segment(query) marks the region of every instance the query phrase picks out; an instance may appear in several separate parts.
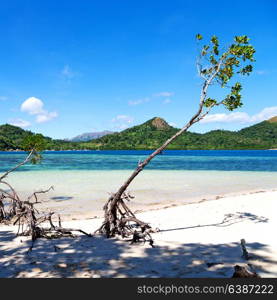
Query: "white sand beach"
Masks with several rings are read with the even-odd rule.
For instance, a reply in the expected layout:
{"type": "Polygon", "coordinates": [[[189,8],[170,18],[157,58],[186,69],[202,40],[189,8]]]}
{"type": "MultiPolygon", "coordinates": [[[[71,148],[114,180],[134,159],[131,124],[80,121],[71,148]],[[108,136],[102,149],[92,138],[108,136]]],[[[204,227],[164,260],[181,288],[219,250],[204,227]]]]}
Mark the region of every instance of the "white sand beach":
{"type": "MultiPolygon", "coordinates": [[[[40,239],[36,241],[33,251],[27,254],[30,243],[30,238],[24,237],[16,237],[17,226],[0,226],[0,277],[90,277],[94,278],[105,277],[231,277],[233,273],[233,267],[237,264],[245,266],[249,263],[261,277],[277,277],[277,244],[275,233],[277,226],[276,212],[277,208],[277,191],[258,192],[196,203],[153,210],[136,214],[141,220],[149,222],[155,228],[159,228],[160,232],[153,234],[155,249],[144,243],[130,245],[129,241],[123,241],[118,238],[107,239],[101,236],[88,237],[80,234],[75,238],[66,238],[51,240],[40,239]],[[240,244],[240,239],[245,239],[247,250],[252,259],[245,261],[242,257],[242,252],[240,244]]],[[[79,228],[91,233],[103,222],[101,218],[94,219],[90,218],[63,222],[64,227],[79,228]]]]}

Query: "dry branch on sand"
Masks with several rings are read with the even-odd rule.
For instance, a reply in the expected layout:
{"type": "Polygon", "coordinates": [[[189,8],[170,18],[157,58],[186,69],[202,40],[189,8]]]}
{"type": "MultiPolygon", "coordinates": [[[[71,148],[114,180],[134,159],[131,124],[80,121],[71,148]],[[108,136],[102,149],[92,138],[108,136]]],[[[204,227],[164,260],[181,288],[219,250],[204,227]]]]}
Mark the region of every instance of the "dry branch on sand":
{"type": "Polygon", "coordinates": [[[54,212],[41,212],[34,206],[40,203],[38,200],[38,195],[47,193],[54,187],[52,186],[45,190],[38,191],[31,194],[26,200],[22,200],[11,184],[3,180],[13,171],[34,159],[35,159],[36,152],[33,148],[25,159],[20,163],[3,174],[0,178],[0,223],[12,224],[18,226],[17,236],[32,236],[32,243],[29,249],[31,251],[37,238],[44,238],[51,239],[66,236],[74,237],[73,232],[79,232],[91,237],[91,235],[79,229],[67,228],[62,228],[60,216],[58,216],[58,226],[54,225],[53,219],[54,212]]]}
{"type": "MultiPolygon", "coordinates": [[[[249,266],[250,270],[247,269],[247,267],[236,265],[234,267],[234,272],[232,278],[260,278],[260,277],[255,270],[253,265],[249,263],[248,264],[248,268],[249,266]]],[[[242,257],[243,258],[247,261],[251,259],[253,257],[251,256],[250,256],[246,248],[246,243],[245,239],[241,239],[242,257]]]]}
{"type": "Polygon", "coordinates": [[[234,272],[232,278],[260,278],[260,277],[256,272],[252,272],[248,270],[247,269],[247,268],[242,266],[236,265],[234,268],[234,272]]]}

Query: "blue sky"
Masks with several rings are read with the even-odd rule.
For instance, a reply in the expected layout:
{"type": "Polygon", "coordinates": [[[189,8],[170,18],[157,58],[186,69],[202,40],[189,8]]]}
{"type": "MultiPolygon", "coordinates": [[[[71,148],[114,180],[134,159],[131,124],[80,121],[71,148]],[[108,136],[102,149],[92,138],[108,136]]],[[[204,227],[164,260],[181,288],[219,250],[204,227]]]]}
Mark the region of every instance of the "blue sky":
{"type": "Polygon", "coordinates": [[[243,96],[244,106],[235,114],[230,114],[222,108],[216,109],[205,123],[194,125],[190,131],[202,132],[220,128],[236,130],[277,114],[276,88],[277,80],[277,62],[276,58],[277,38],[277,0],[243,1],[193,1],[187,0],[141,1],[94,1],[90,0],[69,1],[41,1],[15,0],[0,2],[0,34],[1,38],[0,57],[0,124],[7,123],[16,124],[33,131],[57,138],[68,138],[84,132],[107,130],[120,130],[143,122],[155,116],[160,116],[176,126],[181,127],[197,109],[201,82],[196,73],[195,62],[196,55],[195,34],[199,33],[208,38],[212,35],[217,35],[223,44],[228,44],[235,35],[247,34],[257,51],[254,71],[251,76],[243,79],[243,96]]]}

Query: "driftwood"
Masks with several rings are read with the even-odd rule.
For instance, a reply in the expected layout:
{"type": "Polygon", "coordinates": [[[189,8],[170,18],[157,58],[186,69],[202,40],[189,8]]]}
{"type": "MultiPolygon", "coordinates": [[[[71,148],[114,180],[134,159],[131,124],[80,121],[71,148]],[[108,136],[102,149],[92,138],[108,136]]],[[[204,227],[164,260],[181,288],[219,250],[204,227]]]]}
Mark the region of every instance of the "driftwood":
{"type": "Polygon", "coordinates": [[[18,226],[17,236],[32,236],[32,244],[28,250],[31,251],[37,238],[45,238],[50,239],[68,236],[74,237],[73,232],[79,232],[91,237],[91,235],[79,229],[67,228],[63,228],[61,224],[61,220],[59,215],[58,226],[54,225],[52,218],[55,212],[42,213],[35,208],[35,205],[39,203],[38,201],[37,194],[45,193],[49,191],[52,187],[47,190],[34,193],[29,197],[27,201],[23,201],[18,198],[14,198],[11,194],[9,197],[7,196],[8,192],[6,192],[6,197],[2,194],[1,200],[8,198],[11,202],[11,208],[6,211],[2,201],[1,202],[2,221],[8,222],[18,226]],[[31,200],[33,197],[35,200],[33,203],[31,200]],[[49,224],[47,228],[46,226],[47,222],[49,224]]]}
{"type": "MultiPolygon", "coordinates": [[[[248,262],[248,267],[251,269],[249,270],[245,267],[237,265],[235,265],[234,270],[234,272],[232,278],[260,278],[260,277],[255,270],[253,265],[249,263],[248,262]]],[[[249,260],[253,257],[249,255],[249,254],[246,247],[246,243],[245,239],[241,239],[242,257],[243,258],[248,261],[249,260]]]]}
{"type": "Polygon", "coordinates": [[[247,268],[242,266],[236,265],[234,268],[234,272],[232,278],[260,278],[260,276],[255,272],[249,272],[251,271],[247,270],[247,268]]]}
{"type": "Polygon", "coordinates": [[[248,260],[252,257],[250,257],[248,252],[246,248],[246,244],[245,239],[241,239],[241,243],[242,253],[243,251],[242,257],[246,260],[248,260]]]}
{"type": "Polygon", "coordinates": [[[0,178],[0,223],[12,224],[18,226],[17,236],[32,236],[32,243],[28,251],[32,251],[35,241],[39,238],[45,238],[50,239],[68,236],[74,237],[73,232],[79,232],[88,236],[92,236],[80,229],[66,228],[62,228],[60,216],[58,216],[58,226],[54,225],[52,218],[53,218],[54,212],[44,213],[46,212],[41,212],[34,206],[40,203],[38,200],[38,195],[46,193],[53,189],[53,186],[45,190],[38,191],[31,194],[26,200],[22,200],[12,186],[7,182],[3,180],[8,176],[8,174],[14,171],[31,160],[33,151],[32,150],[25,160],[5,173],[0,178]],[[1,185],[5,187],[5,189],[1,187],[1,185]]]}

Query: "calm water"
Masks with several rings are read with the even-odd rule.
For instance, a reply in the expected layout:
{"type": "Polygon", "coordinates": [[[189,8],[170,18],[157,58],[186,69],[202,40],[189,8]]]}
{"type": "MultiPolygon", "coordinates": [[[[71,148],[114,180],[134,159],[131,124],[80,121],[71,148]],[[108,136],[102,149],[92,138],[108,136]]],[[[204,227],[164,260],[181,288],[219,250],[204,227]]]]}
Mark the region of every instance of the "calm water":
{"type": "MultiPolygon", "coordinates": [[[[163,154],[156,157],[146,168],[149,170],[207,170],[230,171],[256,171],[277,172],[277,151],[271,150],[183,150],[166,150],[163,154]]],[[[135,168],[139,160],[143,160],[152,151],[128,150],[116,150],[110,151],[75,151],[45,152],[43,155],[44,159],[40,165],[26,165],[18,171],[36,171],[59,170],[130,170],[135,168]]],[[[0,171],[3,172],[22,160],[26,154],[17,152],[0,152],[0,171]]]]}
{"type": "MultiPolygon", "coordinates": [[[[132,208],[137,209],[148,207],[154,208],[169,204],[181,204],[198,201],[204,199],[212,199],[220,195],[233,194],[272,189],[276,189],[277,175],[277,151],[167,151],[162,155],[157,156],[128,188],[135,197],[132,201],[132,208]]],[[[151,151],[66,151],[62,152],[44,152],[44,159],[40,165],[26,165],[8,176],[8,180],[24,199],[33,192],[54,185],[54,190],[42,195],[43,205],[48,209],[64,214],[80,214],[103,215],[102,208],[110,192],[115,192],[128,177],[139,161],[144,159],[151,151]]],[[[0,172],[7,170],[22,160],[26,154],[17,152],[7,153],[0,152],[0,172]]]]}

